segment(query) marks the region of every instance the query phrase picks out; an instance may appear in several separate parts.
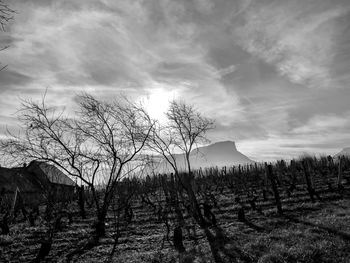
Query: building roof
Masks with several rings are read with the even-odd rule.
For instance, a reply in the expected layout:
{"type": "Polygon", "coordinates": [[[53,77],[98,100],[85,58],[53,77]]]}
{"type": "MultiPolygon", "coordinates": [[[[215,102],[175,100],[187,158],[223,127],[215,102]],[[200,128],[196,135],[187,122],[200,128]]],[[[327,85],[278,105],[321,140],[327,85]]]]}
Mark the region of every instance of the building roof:
{"type": "Polygon", "coordinates": [[[49,181],[50,182],[55,184],[59,184],[71,186],[76,186],[75,182],[64,173],[55,166],[44,162],[34,161],[33,161],[28,165],[28,170],[29,170],[37,174],[41,174],[41,176],[45,176],[49,181]]]}
{"type": "Polygon", "coordinates": [[[15,191],[17,187],[23,192],[35,192],[44,190],[48,187],[50,183],[71,186],[75,186],[74,181],[56,167],[52,165],[43,162],[33,161],[26,167],[22,167],[8,168],[0,167],[0,190],[4,188],[9,191],[15,191]]]}

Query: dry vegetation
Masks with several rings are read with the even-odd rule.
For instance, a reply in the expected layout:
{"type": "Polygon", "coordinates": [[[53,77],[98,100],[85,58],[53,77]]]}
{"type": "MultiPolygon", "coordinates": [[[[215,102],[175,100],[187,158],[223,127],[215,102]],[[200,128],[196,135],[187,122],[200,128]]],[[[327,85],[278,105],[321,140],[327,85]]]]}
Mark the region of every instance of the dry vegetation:
{"type": "MultiPolygon", "coordinates": [[[[269,175],[269,167],[264,165],[219,170],[214,168],[203,171],[195,171],[192,185],[207,224],[204,229],[197,223],[188,207],[188,197],[180,182],[170,175],[149,177],[143,179],[125,180],[116,189],[114,200],[106,219],[106,234],[94,245],[78,254],[67,255],[85,245],[94,231],[91,227],[94,221],[94,206],[87,206],[88,219],[81,219],[76,201],[58,211],[73,211],[73,222],[69,222],[68,217],[63,217],[61,227],[53,231],[52,248],[43,262],[66,262],[67,258],[73,262],[180,262],[248,262],[349,262],[350,254],[350,208],[349,159],[344,158],[340,164],[326,158],[319,159],[305,158],[287,165],[285,162],[279,162],[272,167],[273,176],[269,175]],[[180,208],[184,221],[182,225],[184,251],[180,251],[173,242],[174,228],[179,225],[176,207],[180,208]],[[272,190],[272,181],[268,178],[274,178],[280,198],[282,211],[278,212],[275,195],[272,190]],[[209,205],[209,210],[216,219],[204,211],[205,204],[209,205]],[[308,179],[312,182],[312,186],[307,186],[308,179]],[[170,232],[166,233],[168,225],[170,232]]],[[[32,227],[27,220],[20,223],[20,215],[10,226],[10,235],[0,235],[0,262],[29,262],[36,257],[43,241],[56,220],[47,221],[41,213],[32,227]]],[[[89,193],[85,192],[85,198],[89,204],[89,193]]]]}

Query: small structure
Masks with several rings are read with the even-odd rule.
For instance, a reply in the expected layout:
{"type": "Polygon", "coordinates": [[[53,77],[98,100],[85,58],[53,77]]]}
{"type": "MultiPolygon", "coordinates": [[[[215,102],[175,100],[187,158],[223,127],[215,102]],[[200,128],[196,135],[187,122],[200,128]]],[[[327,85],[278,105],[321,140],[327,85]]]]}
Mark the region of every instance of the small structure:
{"type": "Polygon", "coordinates": [[[0,167],[0,203],[6,203],[13,202],[14,197],[19,192],[24,205],[34,206],[45,203],[49,197],[54,201],[67,201],[73,199],[76,185],[70,178],[56,167],[45,162],[33,161],[27,166],[12,168],[6,168],[0,167]]]}
{"type": "Polygon", "coordinates": [[[28,165],[27,169],[36,179],[41,185],[47,189],[48,186],[50,188],[50,192],[57,201],[62,201],[71,200],[74,195],[76,185],[75,182],[55,166],[48,164],[44,162],[33,161],[28,165]]]}

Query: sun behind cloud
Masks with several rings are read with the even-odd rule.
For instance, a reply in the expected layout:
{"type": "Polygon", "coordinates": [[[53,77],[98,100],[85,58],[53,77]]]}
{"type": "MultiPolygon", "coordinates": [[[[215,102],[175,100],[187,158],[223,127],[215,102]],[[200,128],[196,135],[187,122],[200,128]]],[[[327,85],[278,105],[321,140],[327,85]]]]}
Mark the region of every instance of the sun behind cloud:
{"type": "Polygon", "coordinates": [[[145,106],[146,110],[147,110],[151,117],[161,122],[165,122],[166,120],[165,112],[167,111],[169,104],[171,100],[176,99],[177,95],[176,97],[177,92],[173,90],[167,90],[160,87],[158,88],[150,89],[148,95],[144,97],[141,98],[141,102],[143,102],[145,106]]]}
{"type": "Polygon", "coordinates": [[[172,99],[180,99],[192,105],[207,117],[214,119],[217,127],[208,134],[211,141],[228,140],[236,141],[245,153],[260,160],[296,156],[307,151],[334,153],[349,145],[349,90],[350,33],[349,29],[350,0],[162,0],[133,1],[127,0],[88,0],[34,1],[13,0],[7,1],[16,12],[14,18],[0,34],[0,47],[10,46],[0,52],[0,63],[8,67],[0,72],[0,137],[4,134],[7,126],[13,128],[16,124],[15,113],[20,104],[19,98],[31,98],[38,101],[48,89],[48,98],[54,107],[65,107],[68,113],[74,114],[74,97],[81,92],[88,92],[104,100],[110,100],[122,94],[142,102],[153,118],[165,121],[164,113],[172,99]]]}

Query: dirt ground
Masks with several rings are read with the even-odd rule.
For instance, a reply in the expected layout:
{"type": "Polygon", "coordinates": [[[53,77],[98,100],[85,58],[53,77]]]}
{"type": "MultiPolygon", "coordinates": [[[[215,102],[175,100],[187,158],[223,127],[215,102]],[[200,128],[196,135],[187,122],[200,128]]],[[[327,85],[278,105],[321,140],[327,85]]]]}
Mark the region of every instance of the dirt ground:
{"type": "MultiPolygon", "coordinates": [[[[219,196],[220,207],[214,209],[219,227],[210,231],[219,231],[225,240],[222,257],[226,262],[344,262],[350,262],[350,200],[349,189],[345,189],[345,194],[341,197],[337,194],[323,194],[324,201],[312,203],[304,192],[296,193],[292,199],[284,198],[282,202],[284,209],[284,216],[277,215],[273,199],[266,202],[258,201],[258,206],[262,208],[262,213],[252,210],[246,205],[246,222],[238,222],[237,217],[237,206],[234,202],[234,196],[228,192],[219,196]]],[[[190,227],[184,230],[186,252],[179,255],[171,244],[171,235],[169,243],[165,237],[166,229],[165,224],[159,222],[148,207],[138,204],[133,206],[134,214],[133,221],[126,226],[121,224],[121,234],[115,247],[113,255],[111,255],[115,241],[116,228],[111,214],[107,223],[107,236],[101,239],[99,245],[72,259],[72,262],[167,262],[214,262],[210,252],[210,248],[203,232],[197,227],[190,227]]],[[[38,219],[35,227],[30,227],[28,222],[17,223],[11,226],[11,234],[7,236],[0,236],[0,262],[29,262],[34,259],[40,247],[40,243],[47,230],[43,222],[38,219]]],[[[89,219],[83,220],[76,213],[73,223],[69,225],[68,220],[63,220],[63,229],[54,234],[52,247],[50,253],[46,258],[44,262],[66,262],[66,255],[87,240],[92,231],[93,217],[91,213],[89,219]]]]}

